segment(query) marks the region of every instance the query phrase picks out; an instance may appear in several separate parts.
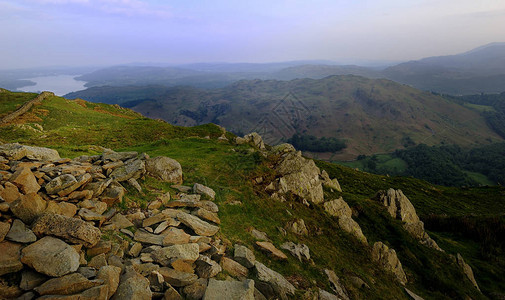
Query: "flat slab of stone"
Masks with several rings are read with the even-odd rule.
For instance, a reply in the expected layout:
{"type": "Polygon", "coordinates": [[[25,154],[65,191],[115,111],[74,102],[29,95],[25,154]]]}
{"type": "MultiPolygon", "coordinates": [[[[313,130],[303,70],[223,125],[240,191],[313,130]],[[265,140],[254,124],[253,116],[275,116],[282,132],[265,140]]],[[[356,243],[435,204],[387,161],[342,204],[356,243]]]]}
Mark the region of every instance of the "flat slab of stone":
{"type": "Polygon", "coordinates": [[[97,244],[101,237],[101,231],[97,228],[82,220],[54,214],[44,214],[35,221],[32,227],[32,231],[38,236],[47,235],[56,236],[72,243],[82,244],[87,247],[90,248],[97,244]]]}
{"type": "Polygon", "coordinates": [[[59,277],[74,272],[79,268],[80,256],[75,249],[61,240],[48,236],[47,236],[26,247],[22,251],[21,262],[34,269],[38,272],[53,277],[59,277]]]}
{"type": "Polygon", "coordinates": [[[159,272],[164,278],[166,282],[173,286],[178,287],[186,286],[191,284],[195,282],[198,278],[199,277],[195,274],[191,273],[187,273],[175,270],[167,267],[162,267],[164,268],[160,268],[159,272]]]}
{"type": "Polygon", "coordinates": [[[273,256],[273,257],[277,259],[286,260],[287,258],[287,256],[281,251],[274,246],[271,242],[261,241],[257,241],[256,244],[261,250],[266,252],[273,256]]]}
{"type": "Polygon", "coordinates": [[[212,236],[216,234],[219,230],[219,226],[212,225],[204,221],[197,217],[184,212],[179,212],[177,216],[177,219],[190,228],[195,231],[196,234],[203,236],[212,236]]]}
{"type": "Polygon", "coordinates": [[[163,240],[165,236],[163,235],[158,235],[150,233],[142,229],[140,229],[135,232],[134,236],[134,240],[139,242],[144,243],[155,245],[163,245],[163,240]]]}
{"type": "Polygon", "coordinates": [[[256,261],[254,253],[248,248],[242,245],[236,244],[234,246],[234,260],[238,262],[247,268],[251,268],[255,266],[256,261]]]}
{"type": "Polygon", "coordinates": [[[45,282],[41,285],[34,289],[41,295],[69,295],[73,294],[78,293],[94,286],[98,285],[98,282],[94,282],[89,280],[82,275],[78,273],[73,273],[58,278],[54,278],[49,280],[45,282]]]}
{"type": "Polygon", "coordinates": [[[249,279],[242,281],[221,281],[210,278],[209,282],[203,299],[208,300],[219,300],[223,299],[236,300],[255,300],[254,293],[254,281],[249,279]]]}
{"type": "Polygon", "coordinates": [[[197,243],[190,243],[186,244],[174,245],[162,248],[153,252],[152,255],[155,261],[164,266],[169,266],[172,260],[182,260],[186,262],[193,262],[197,260],[199,256],[199,247],[197,243]]]}
{"type": "Polygon", "coordinates": [[[24,243],[28,243],[35,242],[37,238],[36,237],[34,233],[20,220],[16,218],[13,222],[11,227],[6,237],[7,239],[15,242],[24,243]]]}
{"type": "Polygon", "coordinates": [[[275,292],[283,298],[287,295],[293,296],[295,292],[295,287],[280,274],[272,270],[261,263],[256,261],[255,267],[257,274],[259,280],[267,283],[271,285],[275,292]]]}

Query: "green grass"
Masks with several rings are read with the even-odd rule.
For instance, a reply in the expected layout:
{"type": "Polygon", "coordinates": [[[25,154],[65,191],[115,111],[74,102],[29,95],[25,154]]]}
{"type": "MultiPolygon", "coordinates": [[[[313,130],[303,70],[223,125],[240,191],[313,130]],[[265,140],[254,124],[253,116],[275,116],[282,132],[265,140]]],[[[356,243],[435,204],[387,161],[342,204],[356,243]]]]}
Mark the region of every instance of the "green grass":
{"type": "Polygon", "coordinates": [[[0,92],[0,118],[18,109],[21,105],[30,100],[36,97],[38,95],[35,93],[13,92],[2,90],[0,92]]]}
{"type": "Polygon", "coordinates": [[[469,103],[465,103],[464,106],[475,110],[481,112],[496,112],[496,110],[491,106],[485,105],[481,105],[469,103]]]}

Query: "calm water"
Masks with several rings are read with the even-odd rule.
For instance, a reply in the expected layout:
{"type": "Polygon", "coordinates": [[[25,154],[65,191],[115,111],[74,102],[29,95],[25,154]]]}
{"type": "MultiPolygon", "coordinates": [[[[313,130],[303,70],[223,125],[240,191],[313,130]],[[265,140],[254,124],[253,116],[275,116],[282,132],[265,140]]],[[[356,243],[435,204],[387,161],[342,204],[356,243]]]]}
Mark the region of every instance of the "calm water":
{"type": "Polygon", "coordinates": [[[86,89],[86,87],[84,87],[85,81],[80,81],[73,79],[80,75],[59,75],[55,76],[46,76],[31,78],[26,79],[37,83],[33,86],[27,86],[19,88],[17,90],[28,92],[34,92],[49,91],[54,92],[57,96],[62,96],[68,93],[75,91],[86,89]]]}

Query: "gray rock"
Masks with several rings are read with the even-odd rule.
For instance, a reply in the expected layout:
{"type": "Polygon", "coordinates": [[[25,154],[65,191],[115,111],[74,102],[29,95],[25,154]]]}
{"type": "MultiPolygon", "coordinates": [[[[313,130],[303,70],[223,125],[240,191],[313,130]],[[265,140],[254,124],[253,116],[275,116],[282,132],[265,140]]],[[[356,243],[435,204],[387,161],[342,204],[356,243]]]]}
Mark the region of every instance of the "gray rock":
{"type": "Polygon", "coordinates": [[[377,242],[373,245],[372,254],[372,259],[380,264],[385,270],[389,271],[394,274],[399,282],[404,286],[407,282],[407,278],[403,270],[402,265],[398,258],[394,249],[391,249],[386,245],[381,242],[377,242]]]}
{"type": "Polygon", "coordinates": [[[219,273],[222,271],[222,267],[216,262],[209,257],[204,255],[200,255],[200,256],[195,262],[196,266],[195,271],[197,275],[201,278],[209,278],[214,277],[219,273]]]}
{"type": "Polygon", "coordinates": [[[288,251],[301,262],[304,261],[309,261],[310,259],[310,250],[307,245],[303,244],[296,244],[292,242],[286,242],[281,245],[280,248],[288,251]]]}
{"type": "Polygon", "coordinates": [[[30,243],[36,241],[36,237],[34,233],[28,228],[26,226],[22,221],[18,219],[14,219],[14,220],[9,232],[6,237],[7,239],[15,242],[24,243],[30,243]]]}
{"type": "Polygon", "coordinates": [[[222,269],[231,275],[240,279],[247,278],[247,277],[249,273],[248,269],[240,264],[234,260],[226,257],[222,257],[220,263],[222,269]]]}
{"type": "Polygon", "coordinates": [[[169,266],[171,261],[179,259],[188,262],[193,262],[198,259],[199,255],[199,247],[197,243],[190,243],[186,244],[182,244],[174,245],[162,248],[153,252],[152,255],[154,260],[158,263],[164,266],[169,266]]]}
{"type": "Polygon", "coordinates": [[[134,236],[134,240],[143,243],[151,244],[156,245],[163,245],[163,241],[164,237],[163,235],[159,235],[153,234],[148,232],[143,229],[140,229],[135,232],[134,236]]]}
{"type": "Polygon", "coordinates": [[[179,162],[173,159],[166,157],[154,157],[156,158],[151,158],[146,161],[146,170],[149,175],[160,180],[167,182],[178,184],[182,184],[182,168],[179,162]]]}
{"type": "Polygon", "coordinates": [[[256,261],[254,253],[248,248],[242,245],[236,244],[234,246],[234,260],[238,262],[247,268],[251,268],[255,266],[256,261]]]}
{"type": "Polygon", "coordinates": [[[303,219],[297,219],[287,223],[286,228],[289,231],[298,235],[307,236],[308,234],[308,230],[303,219]]]}
{"type": "Polygon", "coordinates": [[[269,284],[273,289],[277,295],[286,300],[288,296],[294,296],[295,291],[295,287],[280,274],[270,269],[261,263],[256,261],[255,267],[257,274],[259,280],[269,284]]]}
{"type": "Polygon", "coordinates": [[[78,273],[73,273],[58,278],[54,278],[49,280],[45,282],[41,285],[35,288],[35,291],[41,295],[68,295],[75,294],[100,284],[99,282],[89,280],[80,274],[78,273]]]}
{"type": "Polygon", "coordinates": [[[206,290],[203,299],[206,300],[218,300],[222,299],[239,300],[255,300],[254,293],[255,290],[254,285],[254,281],[249,279],[242,281],[221,281],[213,279],[210,279],[206,290]]]}
{"type": "Polygon", "coordinates": [[[425,299],[420,296],[416,294],[407,288],[405,287],[404,289],[407,294],[408,294],[411,299],[416,300],[423,300],[425,299]]]}
{"type": "MultiPolygon", "coordinates": [[[[261,136],[258,133],[254,132],[249,134],[248,134],[243,137],[245,143],[248,143],[253,146],[261,150],[267,149],[266,148],[261,136]]],[[[236,142],[240,144],[241,142],[242,144],[242,140],[238,139],[236,139],[236,142]]]]}
{"type": "Polygon", "coordinates": [[[352,219],[352,210],[344,200],[341,196],[340,198],[326,202],[323,205],[326,212],[332,216],[338,218],[338,223],[340,228],[345,231],[349,233],[365,244],[368,244],[367,240],[362,231],[358,223],[352,219]]]}
{"type": "Polygon", "coordinates": [[[44,282],[48,279],[45,275],[35,272],[31,270],[24,270],[22,273],[21,280],[20,285],[19,283],[20,288],[26,291],[31,290],[38,286],[44,282]]]}
{"type": "Polygon", "coordinates": [[[133,159],[125,163],[126,164],[122,166],[115,169],[109,176],[111,178],[119,182],[128,180],[131,178],[138,179],[144,174],[146,170],[146,166],[143,160],[137,159],[133,159]]]}
{"type": "Polygon", "coordinates": [[[134,271],[130,269],[121,277],[120,283],[116,292],[112,298],[114,300],[150,300],[152,297],[152,293],[150,289],[150,285],[148,280],[134,271]]]}
{"type": "Polygon", "coordinates": [[[75,249],[59,239],[47,236],[24,248],[22,252],[21,262],[36,270],[38,272],[54,277],[59,277],[76,271],[79,266],[80,256],[75,249]]]}
{"type": "Polygon", "coordinates": [[[10,144],[0,144],[0,156],[4,156],[10,160],[20,160],[25,157],[32,160],[45,161],[52,161],[59,160],[60,157],[57,151],[52,149],[40,147],[29,146],[21,145],[17,143],[10,144]]]}
{"type": "Polygon", "coordinates": [[[125,161],[130,159],[138,157],[138,153],[133,151],[131,152],[116,152],[112,150],[108,149],[106,149],[102,154],[102,160],[107,161],[114,161],[112,162],[121,161],[125,161]]]}
{"type": "Polygon", "coordinates": [[[465,262],[462,256],[458,253],[457,254],[456,258],[457,262],[458,266],[459,265],[463,272],[466,276],[472,283],[476,289],[480,291],[480,289],[478,285],[474,276],[472,268],[465,262]]]}
{"type": "Polygon", "coordinates": [[[210,198],[210,199],[214,199],[215,197],[215,191],[212,189],[208,187],[198,183],[195,183],[193,187],[193,192],[197,194],[204,195],[210,198]]]}
{"type": "Polygon", "coordinates": [[[101,231],[97,228],[79,219],[66,217],[61,215],[49,214],[44,214],[38,218],[32,227],[32,230],[37,236],[48,235],[56,236],[72,243],[82,244],[87,247],[90,248],[96,245],[100,239],[101,235],[101,231]]]}
{"type": "Polygon", "coordinates": [[[177,219],[185,225],[193,230],[197,234],[203,236],[212,236],[216,234],[219,230],[219,226],[212,225],[204,221],[197,217],[181,211],[177,215],[177,219]]]}
{"type": "Polygon", "coordinates": [[[328,174],[324,169],[321,173],[321,177],[323,185],[331,189],[338,191],[338,192],[342,192],[341,186],[336,178],[332,179],[331,180],[328,174]]]}
{"type": "Polygon", "coordinates": [[[164,268],[160,268],[159,272],[170,285],[177,287],[181,287],[189,285],[197,281],[198,277],[196,274],[183,272],[170,268],[166,267],[162,267],[164,268]]]}
{"type": "Polygon", "coordinates": [[[339,297],[343,300],[349,300],[349,297],[344,287],[341,283],[339,278],[335,273],[335,272],[331,270],[325,269],[324,271],[327,276],[330,283],[332,289],[337,295],[339,297]]]}

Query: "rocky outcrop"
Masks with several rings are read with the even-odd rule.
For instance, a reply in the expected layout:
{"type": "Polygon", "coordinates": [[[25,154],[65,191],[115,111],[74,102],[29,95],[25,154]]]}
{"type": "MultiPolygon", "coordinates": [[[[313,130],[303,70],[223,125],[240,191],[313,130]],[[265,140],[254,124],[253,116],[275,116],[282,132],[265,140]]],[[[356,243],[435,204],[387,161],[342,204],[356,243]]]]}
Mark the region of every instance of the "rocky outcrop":
{"type": "Polygon", "coordinates": [[[61,159],[57,151],[52,149],[47,148],[30,146],[23,145],[16,143],[11,144],[6,144],[0,145],[0,155],[10,160],[20,160],[26,158],[31,160],[46,161],[55,161],[61,159]]]}
{"type": "Polygon", "coordinates": [[[343,230],[349,233],[365,244],[368,244],[367,240],[362,231],[358,223],[352,219],[352,210],[344,200],[341,196],[340,198],[325,202],[323,205],[326,212],[330,215],[337,218],[338,220],[339,227],[343,230]]]}
{"type": "Polygon", "coordinates": [[[44,91],[33,99],[25,103],[19,108],[15,111],[7,115],[0,119],[0,125],[6,124],[14,120],[18,117],[24,114],[30,110],[33,106],[40,103],[45,99],[49,98],[50,97],[54,97],[55,95],[54,93],[46,91],[44,91]]]}
{"type": "Polygon", "coordinates": [[[383,204],[387,209],[388,213],[394,218],[402,221],[405,229],[423,244],[431,248],[441,251],[443,251],[431,237],[424,231],[424,224],[417,215],[414,207],[408,198],[403,193],[401,190],[390,189],[386,191],[379,191],[374,198],[376,200],[383,204]]]}
{"type": "Polygon", "coordinates": [[[372,259],[376,262],[380,264],[384,269],[394,274],[397,280],[404,286],[407,282],[407,278],[405,273],[403,270],[402,265],[396,254],[396,252],[394,249],[390,249],[388,246],[381,242],[377,242],[373,245],[372,254],[372,259]]]}
{"type": "Polygon", "coordinates": [[[323,184],[323,186],[339,192],[342,192],[341,186],[336,178],[332,179],[331,180],[328,174],[324,169],[321,173],[320,177],[323,184]]]}
{"type": "Polygon", "coordinates": [[[471,266],[466,263],[463,258],[458,252],[456,256],[456,261],[458,265],[467,278],[469,279],[476,289],[480,291],[480,289],[475,279],[471,266]]]}

